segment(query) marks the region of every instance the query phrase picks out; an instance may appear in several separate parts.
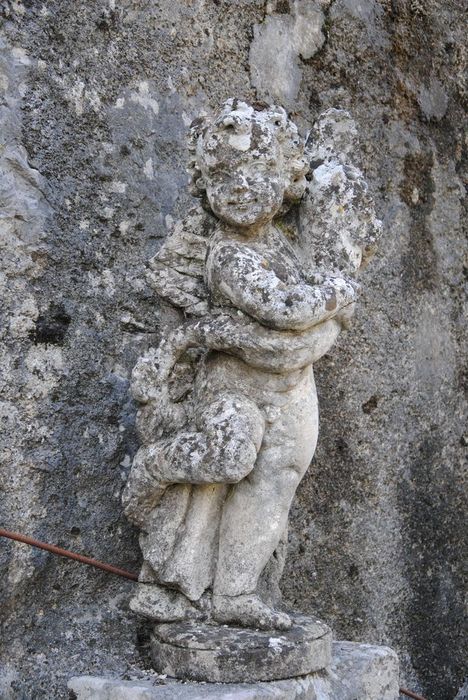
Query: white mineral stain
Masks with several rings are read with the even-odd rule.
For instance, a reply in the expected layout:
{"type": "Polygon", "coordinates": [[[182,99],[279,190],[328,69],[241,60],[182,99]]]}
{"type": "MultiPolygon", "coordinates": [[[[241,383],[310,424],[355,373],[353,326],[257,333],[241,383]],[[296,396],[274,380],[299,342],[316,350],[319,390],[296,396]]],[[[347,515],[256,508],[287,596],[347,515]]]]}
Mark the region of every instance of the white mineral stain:
{"type": "Polygon", "coordinates": [[[324,18],[323,8],[329,5],[329,0],[322,0],[319,7],[316,3],[305,0],[296,0],[291,9],[291,14],[267,16],[264,22],[253,27],[254,37],[251,43],[249,58],[252,84],[263,95],[286,103],[296,99],[302,76],[302,68],[299,57],[310,58],[323,45],[325,38],[322,29],[324,18]]]}
{"type": "Polygon", "coordinates": [[[27,337],[34,329],[36,320],[39,314],[38,308],[35,298],[31,296],[24,299],[19,308],[17,313],[12,318],[9,325],[11,333],[13,337],[27,337]]]}
{"type": "Polygon", "coordinates": [[[191,124],[193,120],[193,118],[184,111],[182,113],[182,119],[185,127],[189,127],[191,124]]]}
{"type": "Polygon", "coordinates": [[[116,193],[120,193],[122,194],[126,192],[127,187],[127,183],[118,181],[112,181],[109,186],[109,190],[112,192],[116,193]]]}
{"type": "Polygon", "coordinates": [[[50,392],[58,383],[60,374],[64,367],[62,351],[59,347],[47,345],[45,346],[32,346],[26,356],[25,364],[30,373],[27,383],[27,392],[36,397],[46,397],[50,392]]]}
{"type": "Polygon", "coordinates": [[[153,98],[150,95],[148,82],[144,81],[139,83],[138,92],[131,92],[130,97],[131,101],[139,104],[146,109],[151,109],[156,116],[159,112],[159,105],[157,101],[153,98]]]}
{"type": "Polygon", "coordinates": [[[7,90],[9,85],[9,81],[7,77],[4,73],[0,73],[0,89],[4,92],[8,91],[7,90]]]}
{"type": "Polygon", "coordinates": [[[102,272],[102,279],[105,292],[108,296],[113,296],[116,290],[115,285],[115,279],[113,274],[111,270],[107,269],[102,272]]]}
{"type": "Polygon", "coordinates": [[[104,293],[107,296],[112,297],[115,293],[116,289],[114,276],[111,270],[106,269],[100,274],[93,274],[88,271],[88,278],[90,293],[93,294],[99,293],[100,294],[104,293]]]}
{"type": "Polygon", "coordinates": [[[152,158],[150,158],[145,162],[143,170],[145,174],[148,179],[153,180],[154,178],[154,172],[152,158]]]}
{"type": "Polygon", "coordinates": [[[79,116],[83,114],[83,102],[84,84],[82,81],[78,81],[66,92],[66,98],[74,104],[76,114],[79,116]]]}
{"type": "Polygon", "coordinates": [[[111,219],[114,213],[114,209],[111,207],[105,207],[102,212],[102,216],[106,219],[111,219]]]}
{"type": "MultiPolygon", "coordinates": [[[[112,368],[111,370],[112,374],[120,378],[125,380],[128,379],[129,374],[129,370],[122,365],[118,363],[115,363],[112,368]]],[[[120,424],[119,426],[119,431],[120,429],[120,424]]]]}
{"type": "Polygon", "coordinates": [[[18,14],[24,15],[23,14],[25,13],[25,9],[22,3],[17,0],[13,0],[15,1],[12,4],[12,10],[18,14]]]}
{"type": "Polygon", "coordinates": [[[100,108],[101,104],[101,100],[96,90],[94,89],[89,89],[85,91],[86,100],[87,99],[91,107],[96,111],[100,108]]]}
{"type": "Polygon", "coordinates": [[[235,149],[241,151],[248,151],[250,147],[251,143],[251,136],[249,132],[244,134],[233,134],[229,139],[229,144],[235,149]]]}
{"type": "Polygon", "coordinates": [[[23,65],[30,65],[31,61],[27,55],[26,50],[21,47],[13,47],[12,50],[12,54],[18,63],[22,64],[23,65]]]}
{"type": "Polygon", "coordinates": [[[282,644],[283,642],[282,638],[272,637],[270,637],[269,640],[268,644],[269,648],[273,649],[275,653],[277,653],[281,652],[282,648],[282,644]]]}

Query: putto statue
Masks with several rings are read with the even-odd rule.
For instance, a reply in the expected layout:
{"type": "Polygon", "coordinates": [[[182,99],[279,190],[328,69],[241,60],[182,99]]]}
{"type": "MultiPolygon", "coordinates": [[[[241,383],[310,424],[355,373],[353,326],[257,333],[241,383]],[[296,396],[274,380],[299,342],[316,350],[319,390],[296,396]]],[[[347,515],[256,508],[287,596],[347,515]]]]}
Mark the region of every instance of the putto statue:
{"type": "Polygon", "coordinates": [[[142,529],[140,540],[144,562],[131,608],[158,623],[191,620],[267,630],[289,630],[292,617],[280,607],[279,581],[283,566],[289,510],[296,490],[313,457],[318,435],[318,412],[313,366],[332,346],[352,316],[359,289],[355,277],[373,251],[380,230],[363,176],[348,160],[356,157],[356,128],[348,113],[329,109],[318,119],[306,143],[282,107],[249,104],[230,98],[215,117],[198,119],[191,125],[191,171],[194,191],[204,202],[176,227],[150,263],[149,280],[160,296],[184,313],[179,326],[165,331],[159,346],[140,358],[133,372],[132,394],[141,403],[137,423],[142,444],[134,460],[123,498],[126,515],[142,529]]]}

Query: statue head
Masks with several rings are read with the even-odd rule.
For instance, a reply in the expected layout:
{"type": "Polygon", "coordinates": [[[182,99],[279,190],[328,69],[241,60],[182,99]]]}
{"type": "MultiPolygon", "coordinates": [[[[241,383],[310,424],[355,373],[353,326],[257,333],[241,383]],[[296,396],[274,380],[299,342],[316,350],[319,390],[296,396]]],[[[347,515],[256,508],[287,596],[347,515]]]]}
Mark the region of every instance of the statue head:
{"type": "Polygon", "coordinates": [[[305,174],[308,170],[308,163],[304,155],[304,141],[283,108],[275,106],[251,106],[237,99],[228,99],[215,117],[197,119],[192,123],[190,148],[192,156],[191,169],[194,195],[205,196],[208,206],[217,217],[236,227],[247,228],[263,224],[301,198],[306,186],[305,174]]]}

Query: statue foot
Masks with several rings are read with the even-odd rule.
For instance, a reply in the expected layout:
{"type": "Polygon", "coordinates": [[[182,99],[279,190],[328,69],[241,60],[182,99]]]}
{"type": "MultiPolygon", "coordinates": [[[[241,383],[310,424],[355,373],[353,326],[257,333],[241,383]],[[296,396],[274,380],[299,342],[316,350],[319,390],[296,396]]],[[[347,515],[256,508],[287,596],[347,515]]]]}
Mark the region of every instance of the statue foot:
{"type": "Polygon", "coordinates": [[[154,583],[138,583],[136,593],[130,601],[130,609],[134,612],[146,618],[159,623],[164,622],[173,622],[194,619],[201,619],[206,616],[202,611],[198,610],[183,594],[154,583]]]}
{"type": "Polygon", "coordinates": [[[122,500],[124,507],[124,511],[129,520],[141,528],[146,528],[152,512],[161,499],[167,487],[167,483],[160,483],[154,478],[150,468],[154,460],[153,447],[141,447],[135,456],[128,480],[122,495],[122,500]]]}
{"type": "Polygon", "coordinates": [[[274,629],[287,630],[291,628],[292,624],[291,618],[285,613],[273,609],[261,601],[261,600],[256,594],[245,594],[237,596],[225,596],[217,595],[213,596],[213,618],[218,622],[224,624],[234,623],[245,627],[249,627],[267,630],[274,629]]]}

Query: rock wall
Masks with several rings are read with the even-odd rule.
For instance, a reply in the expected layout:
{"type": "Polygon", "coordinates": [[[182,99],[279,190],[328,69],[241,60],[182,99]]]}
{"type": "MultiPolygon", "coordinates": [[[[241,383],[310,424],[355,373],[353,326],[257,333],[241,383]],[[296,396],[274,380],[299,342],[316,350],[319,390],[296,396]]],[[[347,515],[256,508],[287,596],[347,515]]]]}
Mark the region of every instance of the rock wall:
{"type": "MultiPolygon", "coordinates": [[[[321,433],[318,450],[293,507],[289,556],[283,581],[286,599],[332,624],[336,637],[390,645],[400,653],[403,684],[438,700],[452,699],[463,680],[462,624],[463,460],[468,440],[462,392],[465,383],[463,307],[467,265],[463,260],[462,204],[466,51],[462,4],[455,0],[159,0],[3,0],[0,57],[1,344],[2,493],[1,525],[136,571],[140,565],[136,531],[124,519],[119,497],[136,447],[134,424],[136,407],[128,395],[129,374],[139,354],[158,341],[161,306],[145,282],[143,269],[175,221],[191,204],[185,171],[185,133],[192,118],[234,96],[281,101],[304,131],[321,111],[334,106],[351,110],[361,132],[363,168],[374,192],[385,230],[380,252],[364,276],[364,295],[354,327],[316,370],[321,409],[321,433]]],[[[147,632],[127,609],[132,583],[3,539],[0,544],[2,618],[0,696],[7,698],[66,697],[65,682],[72,675],[99,673],[137,679],[148,677],[147,632]]]]}

